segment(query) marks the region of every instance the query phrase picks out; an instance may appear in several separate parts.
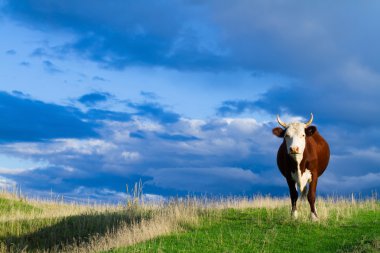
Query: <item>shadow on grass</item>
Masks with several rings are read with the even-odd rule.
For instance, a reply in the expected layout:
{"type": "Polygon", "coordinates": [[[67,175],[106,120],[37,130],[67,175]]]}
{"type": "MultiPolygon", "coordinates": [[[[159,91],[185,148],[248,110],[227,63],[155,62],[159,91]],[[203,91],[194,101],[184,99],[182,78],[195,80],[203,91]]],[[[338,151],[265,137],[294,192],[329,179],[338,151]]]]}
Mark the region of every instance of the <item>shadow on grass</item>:
{"type": "Polygon", "coordinates": [[[4,238],[0,238],[1,241],[5,242],[7,248],[7,252],[19,252],[24,250],[28,252],[41,251],[45,252],[58,251],[68,245],[77,245],[88,242],[95,236],[102,236],[109,232],[116,231],[125,225],[138,223],[143,219],[149,219],[151,215],[147,212],[138,211],[130,209],[124,211],[77,215],[63,218],[53,225],[43,227],[32,233],[20,236],[13,236],[4,238]]]}

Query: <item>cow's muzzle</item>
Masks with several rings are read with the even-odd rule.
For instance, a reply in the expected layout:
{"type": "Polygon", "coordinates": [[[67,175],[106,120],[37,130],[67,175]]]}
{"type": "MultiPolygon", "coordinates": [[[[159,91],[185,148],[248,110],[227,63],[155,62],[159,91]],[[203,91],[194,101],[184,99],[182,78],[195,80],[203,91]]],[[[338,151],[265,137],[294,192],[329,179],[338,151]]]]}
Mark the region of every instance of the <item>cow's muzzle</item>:
{"type": "Polygon", "coordinates": [[[289,149],[289,153],[292,154],[299,154],[300,152],[299,151],[299,147],[290,147],[289,149]]]}

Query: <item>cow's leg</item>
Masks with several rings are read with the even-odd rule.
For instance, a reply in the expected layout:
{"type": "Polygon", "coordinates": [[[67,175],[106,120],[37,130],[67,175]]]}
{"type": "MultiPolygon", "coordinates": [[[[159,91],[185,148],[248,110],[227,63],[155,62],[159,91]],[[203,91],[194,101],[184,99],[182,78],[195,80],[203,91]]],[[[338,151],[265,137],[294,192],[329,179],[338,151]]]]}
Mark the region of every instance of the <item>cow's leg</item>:
{"type": "Polygon", "coordinates": [[[290,179],[287,178],[287,181],[290,193],[292,207],[291,214],[293,218],[297,218],[298,216],[297,209],[297,205],[296,205],[298,197],[298,193],[296,189],[295,183],[292,179],[288,178],[290,179]]]}
{"type": "Polygon", "coordinates": [[[315,204],[316,194],[316,190],[318,178],[317,177],[313,177],[312,180],[309,185],[308,199],[309,205],[310,203],[311,215],[311,220],[316,221],[318,220],[318,216],[316,212],[315,204]]]}

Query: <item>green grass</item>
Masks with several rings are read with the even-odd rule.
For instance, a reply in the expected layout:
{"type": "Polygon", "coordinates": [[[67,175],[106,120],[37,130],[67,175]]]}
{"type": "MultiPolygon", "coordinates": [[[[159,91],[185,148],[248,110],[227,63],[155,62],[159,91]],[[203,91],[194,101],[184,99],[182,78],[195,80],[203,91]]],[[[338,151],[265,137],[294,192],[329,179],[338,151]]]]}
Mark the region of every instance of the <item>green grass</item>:
{"type": "Polygon", "coordinates": [[[0,198],[0,214],[11,214],[17,212],[28,214],[35,212],[42,212],[42,209],[31,205],[20,199],[14,199],[0,198]]]}
{"type": "Polygon", "coordinates": [[[109,252],[251,252],[358,252],[380,252],[380,217],[379,210],[358,210],[351,218],[337,219],[337,213],[332,212],[331,217],[322,222],[316,223],[305,221],[295,221],[289,218],[288,208],[279,208],[273,209],[257,208],[240,210],[230,209],[213,212],[203,216],[201,224],[197,227],[186,227],[185,232],[161,237],[129,247],[116,249],[109,252]]]}

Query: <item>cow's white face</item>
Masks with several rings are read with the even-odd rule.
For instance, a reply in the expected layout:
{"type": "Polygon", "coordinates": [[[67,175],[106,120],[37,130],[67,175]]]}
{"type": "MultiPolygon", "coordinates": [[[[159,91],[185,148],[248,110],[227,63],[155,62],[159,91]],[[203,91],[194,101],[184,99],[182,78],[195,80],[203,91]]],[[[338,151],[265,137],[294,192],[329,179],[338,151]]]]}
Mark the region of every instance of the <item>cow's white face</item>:
{"type": "Polygon", "coordinates": [[[310,120],[305,123],[301,123],[297,122],[288,124],[284,122],[277,115],[277,122],[284,128],[277,127],[272,130],[273,134],[281,138],[285,139],[287,150],[287,152],[299,165],[303,158],[303,154],[306,146],[306,136],[312,136],[318,129],[314,126],[310,126],[313,120],[313,114],[311,114],[310,120]]]}
{"type": "Polygon", "coordinates": [[[306,144],[306,135],[305,131],[306,125],[303,123],[290,123],[286,129],[285,131],[284,138],[286,142],[287,150],[288,154],[297,162],[301,162],[305,148],[306,144]]]}

